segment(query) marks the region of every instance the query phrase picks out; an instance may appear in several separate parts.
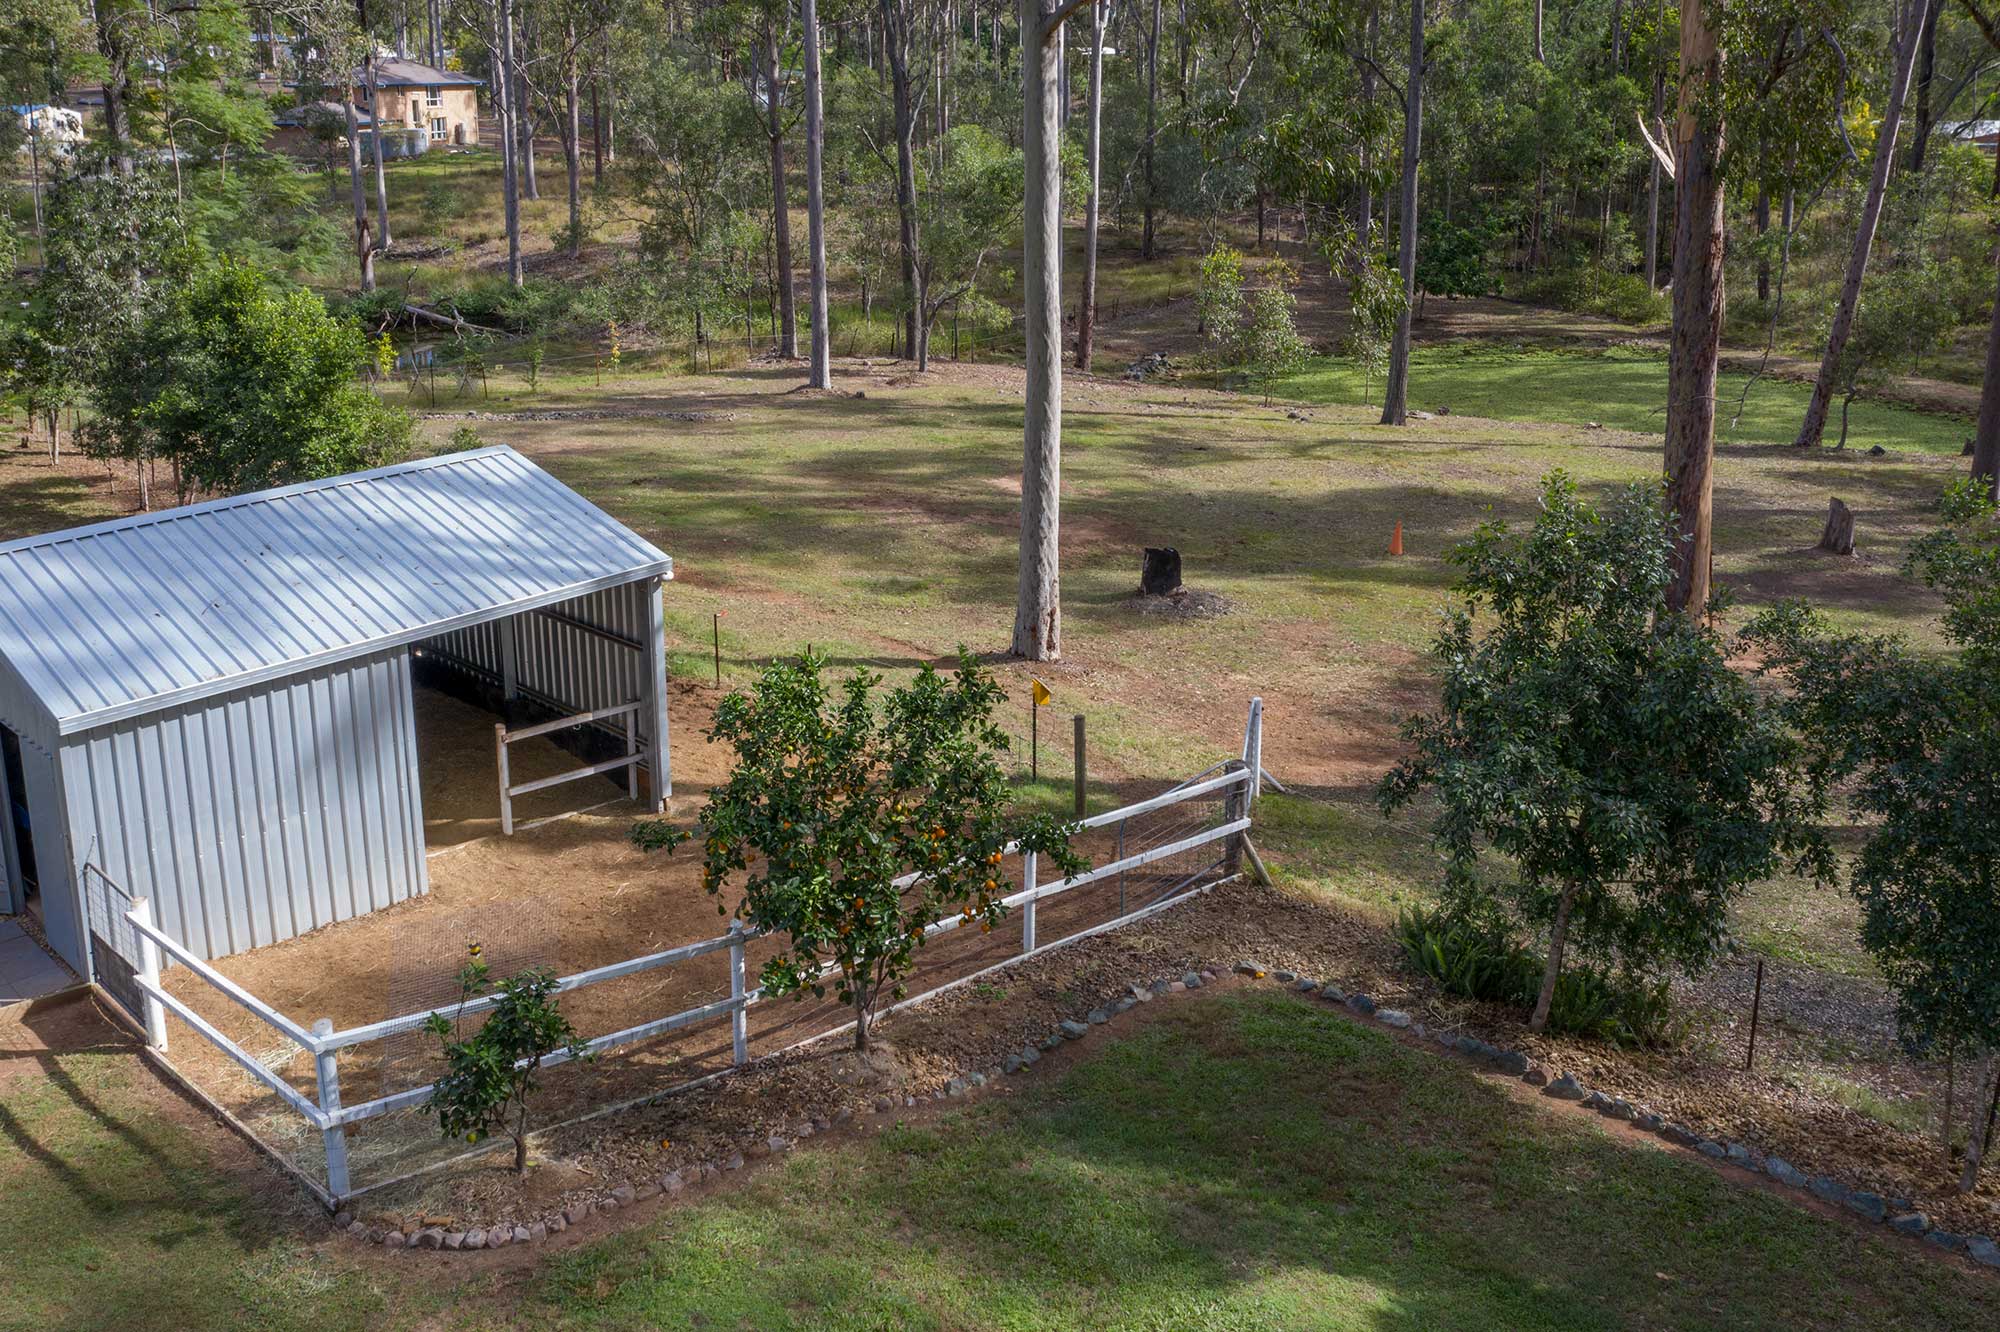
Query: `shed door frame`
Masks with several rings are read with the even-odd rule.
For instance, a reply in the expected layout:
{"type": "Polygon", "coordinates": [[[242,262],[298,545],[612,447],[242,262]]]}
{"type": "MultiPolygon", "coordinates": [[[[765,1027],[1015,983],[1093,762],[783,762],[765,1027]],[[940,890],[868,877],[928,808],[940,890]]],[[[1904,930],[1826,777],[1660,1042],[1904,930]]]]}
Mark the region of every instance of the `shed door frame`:
{"type": "MultiPolygon", "coordinates": [[[[24,863],[17,841],[14,825],[14,793],[5,754],[0,752],[0,914],[14,915],[26,912],[26,877],[23,871],[24,863]]],[[[0,751],[11,749],[18,754],[19,738],[5,725],[0,725],[0,751]]],[[[19,796],[25,808],[25,791],[19,796]]]]}

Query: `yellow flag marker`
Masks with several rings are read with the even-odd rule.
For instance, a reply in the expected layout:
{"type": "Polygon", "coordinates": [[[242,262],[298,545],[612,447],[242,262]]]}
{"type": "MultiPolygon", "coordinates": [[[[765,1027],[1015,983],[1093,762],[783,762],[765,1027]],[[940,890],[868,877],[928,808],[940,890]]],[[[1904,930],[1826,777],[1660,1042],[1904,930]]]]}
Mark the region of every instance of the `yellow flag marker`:
{"type": "Polygon", "coordinates": [[[1046,706],[1050,704],[1053,696],[1042,682],[1031,677],[1033,702],[1035,706],[1046,706]]]}

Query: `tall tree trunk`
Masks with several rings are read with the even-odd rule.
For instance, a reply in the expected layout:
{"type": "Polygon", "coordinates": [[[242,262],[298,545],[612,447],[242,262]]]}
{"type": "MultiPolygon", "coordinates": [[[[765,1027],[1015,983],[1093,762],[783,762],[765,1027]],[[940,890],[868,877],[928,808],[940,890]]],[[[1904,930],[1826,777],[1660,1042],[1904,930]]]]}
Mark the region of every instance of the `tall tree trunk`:
{"type": "Polygon", "coordinates": [[[531,201],[539,200],[539,185],[534,149],[534,140],[537,128],[533,97],[526,75],[524,71],[517,76],[515,106],[516,144],[519,160],[517,175],[521,197],[531,201]]]}
{"type": "MultiPolygon", "coordinates": [[[[1754,218],[1757,236],[1761,242],[1769,230],[1771,218],[1771,199],[1768,187],[1760,184],[1755,197],[1754,218]]],[[[1768,252],[1760,249],[1756,268],[1757,298],[1760,303],[1768,303],[1770,296],[1771,268],[1768,252]]]]}
{"type": "Polygon", "coordinates": [[[495,52],[498,58],[493,84],[499,127],[502,173],[504,226],[507,242],[507,272],[510,288],[521,289],[524,279],[521,250],[519,181],[513,143],[514,109],[514,50],[512,0],[494,0],[495,52]]]}
{"type": "Polygon", "coordinates": [[[1800,447],[1821,444],[1842,355],[1852,328],[1894,160],[1898,131],[1928,0],[1899,0],[1897,51],[1888,100],[1875,144],[1872,171],[1849,259],[1848,268],[1806,414],[1794,443],[1800,447]]]}
{"type": "Polygon", "coordinates": [[[1724,309],[1724,184],[1721,166],[1724,128],[1716,111],[1706,124],[1698,106],[1706,91],[1720,88],[1723,60],[1720,39],[1720,0],[1682,0],[1680,23],[1681,102],[1676,132],[1675,231],[1672,270],[1672,322],[1665,443],[1666,497],[1675,531],[1675,577],[1667,595],[1670,607],[1698,617],[1705,612],[1709,597],[1716,390],[1724,309]]]}
{"type": "Polygon", "coordinates": [[[1564,963],[1567,935],[1575,898],[1575,888],[1566,886],[1558,898],[1556,914],[1552,924],[1549,952],[1545,964],[1544,973],[1529,1023],[1530,1029],[1537,1032],[1546,1030],[1552,1004],[1554,991],[1564,963]]]}
{"type": "Polygon", "coordinates": [[[1019,580],[1011,653],[1031,660],[1048,661],[1060,657],[1059,502],[1062,406],[1060,137],[1058,126],[1056,44],[1039,0],[1021,0],[1024,175],[1024,326],[1027,341],[1019,580]]]}
{"type": "Polygon", "coordinates": [[[1544,0],[1533,0],[1532,9],[1532,55],[1537,62],[1546,63],[1544,44],[1544,0]]]}
{"type": "MultiPolygon", "coordinates": [[[[1662,167],[1656,157],[1650,163],[1645,241],[1645,260],[1646,280],[1649,291],[1658,291],[1658,248],[1662,167]]],[[[1656,0],[1656,31],[1661,49],[1655,51],[1655,71],[1651,99],[1651,122],[1658,127],[1664,108],[1664,0],[1656,0]]]]}
{"type": "Polygon", "coordinates": [[[1387,425],[1405,424],[1412,325],[1415,310],[1419,173],[1422,129],[1425,52],[1424,19],[1425,0],[1410,0],[1410,42],[1405,104],[1405,120],[1399,222],[1399,273],[1405,299],[1393,335],[1381,423],[1387,425]]]}
{"type": "MultiPolygon", "coordinates": [[[[1980,404],[1976,420],[1971,475],[1976,478],[1985,478],[1990,485],[2000,489],[2000,278],[1996,279],[1996,298],[1990,316],[1984,375],[1982,382],[1980,404]]],[[[2000,244],[1994,248],[1996,275],[2000,275],[2000,244]]]]}
{"type": "MultiPolygon", "coordinates": [[[[1371,249],[1374,217],[1372,142],[1370,136],[1363,134],[1360,139],[1355,231],[1359,261],[1364,262],[1371,249]]],[[[1380,3],[1370,3],[1363,33],[1363,56],[1359,76],[1361,99],[1365,107],[1372,107],[1377,93],[1377,78],[1375,57],[1379,27],[1380,3]]]]}
{"type": "Polygon", "coordinates": [[[583,230],[581,218],[581,179],[582,165],[580,73],[577,56],[577,44],[573,24],[566,34],[565,59],[563,72],[564,98],[562,129],[567,207],[569,222],[569,254],[572,259],[580,257],[583,244],[583,230]]]}
{"type": "Polygon", "coordinates": [[[1996,1111],[2000,1109],[2000,1054],[1990,1054],[1987,1059],[1987,1070],[1982,1093],[1973,1105],[1974,1117],[1970,1127],[1963,1171],[1959,1184],[1960,1191],[1969,1194],[1976,1191],[1983,1160],[1991,1140],[1996,1111]]]}
{"type": "Polygon", "coordinates": [[[1915,79],[1916,105],[1912,132],[1910,136],[1906,169],[1913,174],[1920,174],[1924,167],[1929,139],[1933,128],[1932,87],[1935,74],[1937,28],[1943,0],[1929,0],[1925,7],[1915,79]]]}
{"type": "Polygon", "coordinates": [[[131,146],[131,128],[129,110],[130,84],[130,44],[120,0],[93,0],[92,11],[99,54],[105,61],[105,75],[103,83],[105,136],[111,160],[118,174],[130,176],[134,168],[131,146]]]}
{"type": "Polygon", "coordinates": [[[357,0],[357,17],[364,45],[363,69],[364,87],[371,124],[370,142],[377,220],[377,247],[386,250],[393,242],[389,218],[383,143],[383,128],[379,107],[379,88],[373,39],[368,30],[365,0],[357,0]]]}
{"type": "Polygon", "coordinates": [[[762,65],[766,83],[765,108],[773,203],[773,231],[777,272],[775,285],[779,314],[778,355],[784,359],[797,359],[797,346],[792,247],[785,159],[779,37],[775,21],[767,21],[763,34],[762,65]]]}
{"type": "Polygon", "coordinates": [[[594,73],[590,81],[593,177],[594,187],[601,190],[604,184],[605,148],[600,93],[600,80],[594,73]]]}
{"type": "Polygon", "coordinates": [[[375,249],[371,236],[360,146],[358,117],[350,95],[343,100],[347,134],[347,152],[350,181],[350,195],[354,221],[356,253],[360,287],[363,292],[375,291],[374,259],[375,249]]]}
{"type": "Polygon", "coordinates": [[[1143,207],[1141,249],[1141,259],[1150,260],[1156,257],[1156,206],[1155,167],[1159,81],[1159,52],[1162,17],[1162,0],[1153,0],[1150,31],[1147,43],[1147,100],[1143,162],[1143,207]]]}
{"type": "Polygon", "coordinates": [[[907,0],[881,0],[885,54],[891,80],[895,136],[897,143],[897,203],[899,215],[899,241],[903,283],[904,314],[903,337],[905,357],[914,356],[918,337],[920,297],[917,244],[914,157],[915,116],[909,66],[911,36],[907,0]]]}
{"type": "Polygon", "coordinates": [[[824,131],[822,106],[821,37],[814,0],[800,0],[804,42],[806,147],[807,163],[811,365],[808,386],[821,389],[830,388],[830,333],[827,284],[823,188],[822,184],[824,131]]]}
{"type": "Polygon", "coordinates": [[[1096,280],[1100,217],[1101,146],[1101,122],[1103,83],[1103,43],[1107,16],[1105,0],[1095,0],[1090,9],[1092,17],[1086,135],[1088,186],[1086,205],[1076,364],[1083,371],[1091,370],[1096,310],[1096,280]]]}

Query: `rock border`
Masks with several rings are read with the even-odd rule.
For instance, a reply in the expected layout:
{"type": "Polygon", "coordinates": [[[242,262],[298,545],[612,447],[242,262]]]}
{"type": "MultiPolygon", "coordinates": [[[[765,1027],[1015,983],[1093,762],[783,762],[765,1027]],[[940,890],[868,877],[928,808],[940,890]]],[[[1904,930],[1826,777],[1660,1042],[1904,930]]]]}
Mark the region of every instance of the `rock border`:
{"type": "MultiPolygon", "coordinates": [[[[1553,1072],[1520,1050],[1503,1048],[1469,1035],[1430,1030],[1407,1011],[1381,1007],[1372,996],[1286,969],[1268,969],[1244,959],[1229,970],[1252,980],[1269,979],[1294,993],[1342,1007],[1350,1015],[1488,1065],[1540,1091],[1542,1095],[1626,1124],[1707,1158],[1758,1173],[1905,1236],[1966,1257],[1989,1268],[2000,1269],[2000,1238],[1940,1230],[1908,1200],[1850,1187],[1826,1175],[1808,1175],[1786,1161],[1738,1141],[1719,1142],[1640,1105],[1585,1086],[1571,1072],[1553,1072]]],[[[454,1218],[431,1216],[405,1218],[395,1225],[363,1222],[350,1207],[334,1213],[332,1225],[352,1238],[390,1250],[468,1251],[542,1242],[584,1222],[742,1170],[752,1160],[775,1157],[817,1134],[854,1120],[858,1111],[844,1104],[791,1129],[726,1148],[726,1154],[678,1166],[659,1175],[615,1182],[603,1198],[575,1202],[560,1212],[524,1225],[503,1218],[486,1227],[456,1228],[454,1218]]],[[[1031,1070],[1047,1054],[1153,999],[1199,989],[1218,980],[1217,969],[1190,969],[1175,977],[1136,980],[1115,997],[1059,1022],[1043,1039],[1029,1042],[994,1067],[962,1072],[928,1094],[875,1095],[867,1113],[877,1117],[968,1096],[1031,1070]]]]}

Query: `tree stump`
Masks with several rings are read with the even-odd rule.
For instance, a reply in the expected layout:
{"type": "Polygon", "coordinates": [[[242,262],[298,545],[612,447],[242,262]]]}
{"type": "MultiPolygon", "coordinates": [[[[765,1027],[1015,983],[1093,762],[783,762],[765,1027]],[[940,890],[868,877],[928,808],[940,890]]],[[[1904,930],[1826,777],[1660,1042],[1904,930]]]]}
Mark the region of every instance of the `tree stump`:
{"type": "Polygon", "coordinates": [[[1181,558],[1176,548],[1145,548],[1140,589],[1142,595],[1170,595],[1180,588],[1182,580],[1181,571],[1181,558]]]}
{"type": "Polygon", "coordinates": [[[1819,549],[1842,555],[1852,555],[1854,551],[1855,514],[1838,498],[1832,498],[1830,502],[1828,517],[1818,545],[1819,549]]]}

